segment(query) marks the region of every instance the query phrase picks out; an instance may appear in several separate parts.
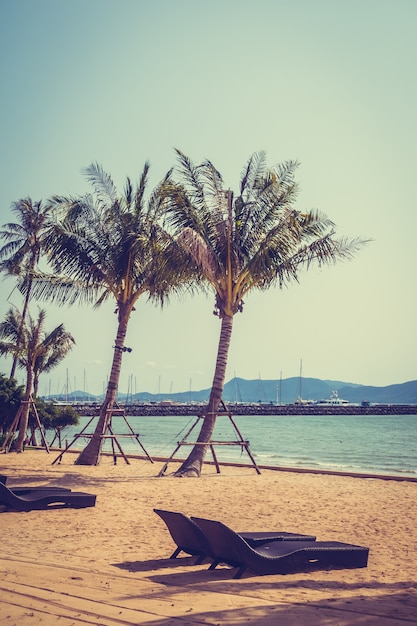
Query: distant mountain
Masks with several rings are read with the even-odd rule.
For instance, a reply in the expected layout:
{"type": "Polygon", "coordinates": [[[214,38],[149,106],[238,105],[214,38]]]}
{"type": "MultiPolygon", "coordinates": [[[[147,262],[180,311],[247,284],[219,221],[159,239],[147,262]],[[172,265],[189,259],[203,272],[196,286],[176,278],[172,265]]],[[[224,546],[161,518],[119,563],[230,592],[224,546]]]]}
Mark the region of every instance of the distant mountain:
{"type": "Polygon", "coordinates": [[[417,381],[409,381],[409,382],[382,387],[364,386],[355,388],[348,386],[340,388],[338,392],[341,397],[345,397],[352,402],[360,402],[363,400],[367,400],[373,403],[388,404],[417,404],[417,381]]]}
{"type": "Polygon", "coordinates": [[[337,381],[322,380],[313,378],[305,378],[293,377],[281,381],[271,380],[247,380],[236,378],[226,383],[223,397],[226,402],[268,402],[285,404],[294,402],[300,397],[305,400],[319,400],[328,399],[333,391],[337,391],[340,398],[356,403],[367,401],[371,403],[392,404],[417,404],[417,380],[404,383],[382,387],[367,386],[337,381]]]}
{"type": "MultiPolygon", "coordinates": [[[[245,403],[259,403],[286,404],[293,403],[300,397],[305,400],[319,400],[328,399],[333,391],[337,391],[340,398],[356,403],[366,402],[385,404],[417,404],[417,380],[383,387],[367,386],[337,381],[295,377],[282,380],[248,380],[235,377],[225,384],[223,398],[226,403],[240,402],[245,403]]],[[[153,394],[146,392],[137,393],[133,396],[119,393],[118,398],[119,402],[156,402],[169,400],[182,403],[205,402],[209,399],[210,389],[173,393],[165,393],[153,394]]],[[[76,391],[64,396],[50,398],[55,400],[81,402],[101,401],[103,396],[96,396],[80,391],[76,391]]]]}
{"type": "Polygon", "coordinates": [[[69,402],[79,403],[88,402],[96,402],[101,400],[103,396],[98,396],[91,394],[79,390],[65,394],[56,394],[48,396],[42,396],[44,400],[48,401],[69,402]]]}

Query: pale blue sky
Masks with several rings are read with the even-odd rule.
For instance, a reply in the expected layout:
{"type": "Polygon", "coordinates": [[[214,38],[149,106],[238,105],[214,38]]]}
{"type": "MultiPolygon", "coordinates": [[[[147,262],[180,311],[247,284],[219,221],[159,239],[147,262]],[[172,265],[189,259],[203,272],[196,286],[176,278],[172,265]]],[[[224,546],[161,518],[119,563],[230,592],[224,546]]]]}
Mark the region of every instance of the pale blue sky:
{"type": "MultiPolygon", "coordinates": [[[[11,220],[10,203],[23,197],[45,200],[53,194],[78,194],[89,188],[80,170],[93,161],[98,161],[121,189],[126,176],[136,179],[146,159],[150,159],[153,184],[174,164],[174,147],[180,148],[195,161],[208,157],[223,174],[228,188],[237,189],[241,170],[252,151],[265,150],[271,165],[291,158],[300,160],[298,209],[318,208],[335,222],[341,235],[369,237],[375,240],[351,262],[304,275],[300,285],[247,297],[243,315],[236,315],[227,377],[275,379],[297,376],[303,359],[303,375],[379,386],[416,379],[416,270],[417,126],[416,122],[417,4],[414,0],[210,0],[0,0],[0,143],[1,147],[0,224],[11,220]]],[[[207,388],[211,385],[219,331],[219,320],[212,315],[213,301],[202,296],[173,302],[162,312],[142,301],[132,319],[126,344],[134,350],[125,356],[120,390],[125,392],[131,379],[135,391],[165,392],[207,388]]],[[[47,305],[50,328],[62,321],[74,335],[78,345],[57,372],[40,382],[41,393],[63,390],[68,373],[70,386],[100,394],[109,373],[116,323],[112,305],[95,312],[82,308],[56,310],[47,305]]],[[[11,303],[21,305],[11,281],[2,281],[1,317],[11,303]]],[[[8,374],[10,363],[2,360],[0,370],[8,374]]]]}

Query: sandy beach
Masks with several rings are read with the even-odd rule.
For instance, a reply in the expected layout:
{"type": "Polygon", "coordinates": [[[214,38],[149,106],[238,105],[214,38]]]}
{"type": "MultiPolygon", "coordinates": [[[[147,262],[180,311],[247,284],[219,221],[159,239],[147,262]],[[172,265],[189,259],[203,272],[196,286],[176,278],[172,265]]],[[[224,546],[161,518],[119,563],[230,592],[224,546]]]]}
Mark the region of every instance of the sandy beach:
{"type": "Polygon", "coordinates": [[[284,625],[370,625],[391,626],[417,623],[417,483],[413,482],[263,470],[260,476],[250,467],[223,467],[219,475],[213,466],[206,465],[201,479],[156,478],[162,464],[133,458],[128,466],[121,458],[115,466],[111,457],[103,457],[98,467],[74,466],[74,454],[65,453],[61,464],[51,464],[57,453],[41,450],[27,450],[21,454],[10,453],[0,455],[0,473],[8,475],[8,485],[54,485],[97,494],[96,506],[91,508],[0,513],[1,550],[0,623],[6,625],[99,625],[108,626],[142,624],[155,626],[208,624],[214,625],[256,624],[261,626],[284,625]],[[175,546],[163,522],[153,511],[154,506],[220,520],[239,531],[282,530],[316,535],[318,540],[340,541],[370,547],[368,568],[321,570],[282,575],[258,576],[248,572],[239,580],[232,580],[233,571],[224,565],[208,572],[208,564],[194,565],[191,556],[168,560],[175,546]]]}

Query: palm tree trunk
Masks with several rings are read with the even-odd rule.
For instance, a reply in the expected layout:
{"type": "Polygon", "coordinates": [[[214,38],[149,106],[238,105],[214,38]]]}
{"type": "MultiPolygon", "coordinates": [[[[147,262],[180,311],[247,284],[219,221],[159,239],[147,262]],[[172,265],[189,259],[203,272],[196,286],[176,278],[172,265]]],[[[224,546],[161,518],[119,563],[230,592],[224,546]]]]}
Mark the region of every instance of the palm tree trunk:
{"type": "Polygon", "coordinates": [[[19,453],[23,451],[28,426],[30,406],[30,402],[33,382],[33,370],[30,366],[27,369],[27,376],[25,392],[24,396],[21,402],[22,408],[21,415],[20,415],[18,435],[16,441],[14,445],[14,450],[19,453]]]}
{"type": "MultiPolygon", "coordinates": [[[[32,280],[31,278],[25,295],[24,304],[22,312],[19,326],[17,339],[15,348],[10,376],[10,378],[14,378],[18,360],[20,344],[28,308],[31,295],[32,285],[32,280]]],[[[31,264],[30,271],[33,272],[35,264],[33,261],[31,264]]]]}
{"type": "Polygon", "coordinates": [[[31,426],[30,429],[31,432],[29,442],[30,440],[30,445],[35,446],[37,446],[38,445],[36,433],[36,426],[31,426]]]}
{"type": "Polygon", "coordinates": [[[121,369],[124,343],[127,331],[128,315],[120,315],[118,328],[114,351],[110,376],[107,387],[105,398],[100,410],[99,419],[92,437],[87,445],[77,458],[74,464],[81,465],[98,465],[99,463],[102,446],[104,441],[103,437],[111,420],[113,407],[116,400],[121,369]]]}
{"type": "Polygon", "coordinates": [[[203,463],[214,429],[223,391],[233,323],[233,316],[224,315],[222,320],[215,371],[209,400],[201,429],[196,442],[199,445],[194,445],[188,457],[181,466],[173,475],[177,477],[200,477],[203,463]]]}

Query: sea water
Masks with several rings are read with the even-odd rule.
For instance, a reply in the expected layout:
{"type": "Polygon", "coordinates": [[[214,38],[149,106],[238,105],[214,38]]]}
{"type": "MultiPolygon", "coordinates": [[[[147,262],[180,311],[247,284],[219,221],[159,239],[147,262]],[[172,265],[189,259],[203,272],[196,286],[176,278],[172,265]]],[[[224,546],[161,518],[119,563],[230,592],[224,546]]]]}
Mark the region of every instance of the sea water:
{"type": "MultiPolygon", "coordinates": [[[[392,415],[376,416],[352,415],[348,416],[233,416],[234,420],[243,440],[249,441],[250,451],[258,465],[317,469],[417,477],[417,439],[416,435],[417,415],[392,415]]],[[[161,457],[170,457],[181,441],[195,442],[201,426],[201,419],[176,416],[152,417],[128,416],[127,420],[134,433],[139,434],[140,441],[150,456],[161,457]]],[[[217,445],[215,449],[218,462],[252,463],[245,448],[237,445],[217,445]]],[[[219,416],[212,440],[221,441],[238,441],[239,437],[228,416],[219,416]]],[[[93,432],[97,418],[81,417],[79,426],[66,429],[62,434],[62,445],[72,444],[74,437],[91,421],[85,433],[93,432]]],[[[135,437],[121,437],[118,441],[126,454],[144,454],[135,437]]],[[[112,427],[116,435],[129,433],[129,427],[121,416],[113,416],[112,427]]],[[[190,445],[182,445],[174,457],[186,457],[191,449],[190,445]]],[[[80,437],[73,444],[73,448],[82,449],[88,443],[88,438],[80,437]]],[[[102,449],[110,451],[111,445],[108,439],[102,449]]],[[[49,444],[52,438],[49,432],[47,438],[49,444]]],[[[206,459],[211,460],[210,451],[206,459]]]]}

